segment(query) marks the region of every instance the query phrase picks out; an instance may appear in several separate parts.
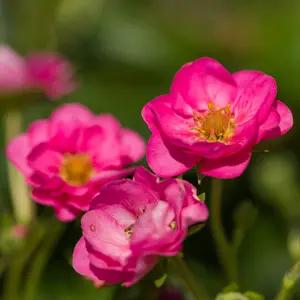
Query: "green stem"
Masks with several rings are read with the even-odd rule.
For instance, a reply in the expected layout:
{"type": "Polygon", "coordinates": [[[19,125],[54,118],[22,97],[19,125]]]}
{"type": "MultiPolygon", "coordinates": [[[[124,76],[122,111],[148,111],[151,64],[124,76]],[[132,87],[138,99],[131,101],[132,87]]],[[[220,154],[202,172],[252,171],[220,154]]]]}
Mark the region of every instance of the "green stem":
{"type": "Polygon", "coordinates": [[[193,295],[196,300],[203,300],[207,299],[207,295],[200,288],[200,284],[195,281],[193,274],[192,274],[182,258],[180,256],[176,256],[171,258],[176,267],[177,271],[177,272],[185,283],[189,290],[193,295]]]}
{"type": "Polygon", "coordinates": [[[276,297],[276,300],[287,300],[291,298],[292,294],[294,288],[296,283],[300,277],[300,261],[298,261],[292,268],[289,272],[286,273],[282,281],[281,289],[276,297]]]}
{"type": "Polygon", "coordinates": [[[21,295],[20,291],[23,272],[25,267],[26,263],[31,255],[38,246],[41,240],[44,235],[44,228],[37,226],[32,231],[28,237],[26,241],[24,246],[11,257],[11,263],[9,264],[7,274],[4,279],[4,292],[3,299],[8,300],[12,300],[21,299],[21,295]]]}
{"type": "Polygon", "coordinates": [[[212,233],[217,249],[218,256],[220,261],[223,266],[226,277],[229,283],[233,282],[237,282],[237,265],[236,260],[235,253],[227,239],[222,225],[221,212],[222,185],[222,181],[213,177],[212,182],[211,207],[210,214],[210,222],[212,233]]]}
{"type": "Polygon", "coordinates": [[[63,223],[57,221],[52,225],[48,233],[47,231],[46,237],[44,241],[33,260],[28,271],[28,278],[25,286],[24,293],[24,300],[34,300],[37,292],[42,273],[51,255],[52,251],[59,239],[65,227],[63,223]]]}
{"type": "MultiPolygon", "coordinates": [[[[23,176],[11,163],[8,163],[8,178],[13,208],[15,216],[16,222],[19,223],[27,224],[31,222],[34,216],[35,210],[35,206],[33,202],[30,198],[28,189],[23,176]]],[[[22,132],[22,115],[20,110],[15,110],[11,109],[5,114],[4,119],[4,125],[6,144],[7,144],[14,138],[22,132]]]]}

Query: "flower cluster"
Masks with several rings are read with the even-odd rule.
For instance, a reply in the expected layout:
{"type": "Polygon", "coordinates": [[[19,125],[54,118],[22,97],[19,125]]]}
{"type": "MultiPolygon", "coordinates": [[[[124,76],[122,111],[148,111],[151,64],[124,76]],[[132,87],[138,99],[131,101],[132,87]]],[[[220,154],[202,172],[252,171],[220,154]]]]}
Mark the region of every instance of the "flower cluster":
{"type": "MultiPolygon", "coordinates": [[[[292,114],[288,107],[276,98],[276,83],[272,77],[257,71],[242,71],[231,74],[214,59],[202,58],[183,66],[175,76],[169,93],[155,98],[142,109],[142,116],[152,133],[146,149],[143,139],[135,132],[122,127],[114,117],[108,114],[96,115],[80,104],[68,104],[59,108],[47,119],[34,122],[25,133],[13,139],[7,148],[7,157],[25,176],[28,184],[32,189],[32,196],[36,202],[53,207],[57,218],[63,221],[72,221],[82,211],[86,211],[81,220],[83,235],[76,245],[73,256],[73,267],[80,274],[94,282],[96,286],[119,283],[129,286],[135,283],[155,266],[160,256],[174,256],[180,254],[189,225],[207,221],[208,211],[205,204],[198,199],[196,188],[186,181],[173,178],[196,166],[201,174],[221,178],[233,178],[241,175],[250,161],[252,149],[257,143],[286,133],[293,125],[292,114]],[[155,175],[140,166],[135,169],[129,166],[142,158],[145,152],[148,163],[155,175]],[[134,172],[133,180],[122,179],[134,172]],[[159,177],[167,178],[160,181],[159,177]]],[[[50,97],[57,98],[70,91],[74,87],[70,77],[70,67],[55,55],[37,54],[22,59],[10,49],[2,47],[0,51],[1,71],[10,76],[0,76],[0,89],[21,89],[31,87],[41,87],[50,97]]]]}
{"type": "Polygon", "coordinates": [[[30,89],[42,89],[49,98],[57,99],[71,92],[75,89],[76,85],[72,78],[73,72],[71,65],[60,55],[53,53],[42,52],[32,53],[23,58],[6,45],[0,45],[0,89],[1,93],[14,93],[24,91],[30,89]]]}
{"type": "Polygon", "coordinates": [[[109,183],[102,187],[99,194],[92,201],[88,212],[81,219],[83,235],[75,247],[73,258],[73,266],[77,272],[97,283],[101,282],[106,284],[123,283],[127,286],[131,285],[147,273],[155,264],[159,256],[176,256],[182,249],[182,244],[186,234],[188,226],[206,220],[208,216],[206,205],[197,198],[196,188],[184,180],[168,179],[162,181],[142,167],[138,167],[135,172],[133,180],[121,180],[109,183]]]}

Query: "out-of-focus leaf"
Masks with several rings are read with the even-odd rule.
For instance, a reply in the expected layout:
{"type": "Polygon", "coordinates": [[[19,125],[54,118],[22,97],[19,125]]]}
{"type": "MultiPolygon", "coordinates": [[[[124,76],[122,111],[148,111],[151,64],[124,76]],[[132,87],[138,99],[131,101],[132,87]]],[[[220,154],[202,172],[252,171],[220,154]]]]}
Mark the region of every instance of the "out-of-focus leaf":
{"type": "Polygon", "coordinates": [[[206,198],[206,195],[204,191],[203,193],[202,193],[199,195],[198,196],[199,200],[203,202],[205,202],[206,198]]]}
{"type": "Polygon", "coordinates": [[[245,294],[244,295],[250,300],[263,300],[264,298],[264,296],[256,292],[252,291],[247,291],[243,293],[245,294]]]}
{"type": "Polygon", "coordinates": [[[154,281],[155,286],[158,288],[160,288],[165,282],[167,278],[167,274],[164,274],[162,277],[154,281]]]}

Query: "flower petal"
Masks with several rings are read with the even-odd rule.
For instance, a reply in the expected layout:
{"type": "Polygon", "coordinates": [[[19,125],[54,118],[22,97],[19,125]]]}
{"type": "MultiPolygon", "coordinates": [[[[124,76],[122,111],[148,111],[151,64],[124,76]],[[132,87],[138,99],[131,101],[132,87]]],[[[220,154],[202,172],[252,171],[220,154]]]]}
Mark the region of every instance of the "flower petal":
{"type": "MultiPolygon", "coordinates": [[[[272,120],[272,115],[270,115],[266,122],[260,127],[261,135],[261,139],[265,140],[279,136],[284,134],[292,128],[293,124],[293,117],[291,112],[289,108],[282,102],[278,100],[274,103],[273,110],[275,110],[279,116],[279,121],[278,119],[274,120],[274,117],[272,120]],[[272,128],[269,127],[272,125],[272,128]],[[273,126],[276,125],[275,127],[273,126]]],[[[273,114],[275,114],[274,111],[273,114]]]]}
{"type": "Polygon", "coordinates": [[[30,153],[31,149],[30,143],[27,134],[23,134],[18,136],[11,141],[9,143],[6,150],[6,154],[8,158],[18,169],[23,175],[28,176],[32,173],[31,169],[28,164],[27,157],[30,153]]]}
{"type": "Polygon", "coordinates": [[[123,157],[123,161],[125,165],[135,162],[139,160],[144,156],[146,147],[144,141],[139,134],[129,129],[126,128],[121,130],[121,154],[123,157]]]}
{"type": "Polygon", "coordinates": [[[129,242],[124,231],[124,229],[111,215],[104,211],[96,209],[85,213],[81,220],[82,227],[84,236],[93,249],[102,253],[118,261],[123,265],[127,258],[131,253],[129,246],[129,242]]]}
{"type": "Polygon", "coordinates": [[[7,91],[12,92],[17,89],[23,89],[31,86],[28,86],[27,74],[26,69],[26,65],[22,57],[18,55],[15,51],[8,47],[1,44],[0,49],[0,66],[1,64],[0,73],[0,88],[2,92],[7,91]]]}
{"type": "Polygon", "coordinates": [[[148,163],[151,169],[159,176],[165,178],[175,176],[181,174],[185,172],[191,168],[200,160],[197,156],[193,155],[188,155],[182,151],[177,150],[173,147],[171,151],[167,148],[159,134],[153,134],[150,138],[148,144],[146,155],[148,163]]]}
{"type": "Polygon", "coordinates": [[[232,74],[234,78],[237,84],[238,88],[238,94],[236,99],[233,105],[233,110],[238,122],[243,123],[255,117],[256,117],[259,124],[261,124],[265,121],[269,114],[273,103],[275,101],[277,90],[276,82],[272,77],[260,72],[254,71],[243,71],[232,74]]]}
{"type": "Polygon", "coordinates": [[[197,60],[182,67],[175,76],[171,88],[171,95],[174,96],[181,95],[184,101],[196,110],[206,110],[208,107],[208,103],[211,102],[221,107],[225,107],[229,103],[233,102],[236,96],[237,91],[235,82],[229,72],[218,62],[210,58],[204,57],[197,60]]]}
{"type": "Polygon", "coordinates": [[[80,210],[77,209],[69,206],[65,206],[67,207],[54,207],[56,217],[61,221],[64,222],[69,222],[74,220],[80,214],[80,210]]]}
{"type": "Polygon", "coordinates": [[[171,106],[170,105],[170,100],[169,95],[162,95],[155,98],[144,106],[142,110],[142,115],[143,119],[147,124],[151,132],[157,132],[157,127],[156,123],[157,121],[155,116],[153,112],[153,109],[155,112],[155,109],[161,105],[171,106]]]}
{"type": "Polygon", "coordinates": [[[251,157],[251,150],[245,150],[241,152],[229,157],[224,157],[217,159],[204,159],[200,164],[199,171],[204,175],[213,177],[220,178],[228,179],[237,177],[241,175],[248,165],[251,157]]]}
{"type": "Polygon", "coordinates": [[[31,147],[34,147],[41,143],[45,142],[49,140],[50,132],[49,128],[49,124],[48,120],[44,120],[46,119],[42,120],[39,120],[34,122],[29,126],[28,131],[28,137],[30,141],[31,147]]]}
{"type": "Polygon", "coordinates": [[[28,163],[29,165],[32,169],[47,175],[56,174],[59,172],[59,168],[61,164],[62,160],[62,155],[59,153],[50,148],[48,144],[46,143],[42,143],[35,147],[32,151],[28,157],[28,163]]]}
{"type": "Polygon", "coordinates": [[[148,188],[136,182],[129,180],[124,179],[105,184],[100,190],[100,194],[95,197],[92,201],[90,205],[90,209],[98,208],[98,204],[104,204],[111,205],[116,204],[121,205],[131,212],[136,216],[140,214],[148,204],[157,201],[157,200],[148,188]]]}
{"type": "Polygon", "coordinates": [[[86,247],[86,243],[84,237],[81,237],[79,241],[77,243],[74,249],[72,261],[72,265],[76,272],[92,280],[97,280],[97,278],[92,271],[90,267],[89,254],[86,247]]]}

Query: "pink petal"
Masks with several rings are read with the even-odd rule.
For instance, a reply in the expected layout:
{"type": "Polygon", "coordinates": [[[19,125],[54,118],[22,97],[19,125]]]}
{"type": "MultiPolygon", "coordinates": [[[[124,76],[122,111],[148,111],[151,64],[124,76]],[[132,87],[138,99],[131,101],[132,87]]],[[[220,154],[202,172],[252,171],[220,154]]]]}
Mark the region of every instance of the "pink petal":
{"type": "Polygon", "coordinates": [[[121,179],[130,175],[134,172],[134,167],[131,167],[133,168],[129,168],[120,170],[105,170],[101,171],[93,176],[90,180],[92,184],[99,188],[103,185],[109,182],[111,182],[116,180],[121,179]]]}
{"type": "Polygon", "coordinates": [[[131,253],[129,247],[129,243],[125,233],[124,229],[112,216],[101,210],[96,209],[88,212],[82,217],[81,222],[84,236],[88,242],[95,250],[100,252],[123,264],[131,253]]]}
{"type": "Polygon", "coordinates": [[[63,222],[69,222],[74,220],[79,215],[81,211],[72,207],[55,207],[54,210],[55,210],[55,214],[58,219],[63,222]]]}
{"type": "Polygon", "coordinates": [[[280,116],[273,104],[273,107],[272,107],[269,115],[265,122],[259,127],[259,131],[257,139],[257,143],[262,140],[267,139],[264,137],[266,137],[275,131],[275,132],[279,130],[279,126],[278,125],[280,121],[280,116]]]}
{"type": "Polygon", "coordinates": [[[79,147],[83,152],[87,152],[93,158],[93,162],[96,168],[103,170],[104,169],[112,169],[119,168],[123,166],[121,160],[121,152],[122,150],[119,135],[113,133],[113,132],[109,135],[98,125],[97,125],[83,129],[81,145],[79,147]]]}
{"type": "Polygon", "coordinates": [[[108,284],[114,284],[121,283],[129,281],[131,281],[135,274],[133,271],[126,271],[128,270],[120,271],[112,270],[107,268],[103,269],[99,268],[97,268],[92,265],[91,268],[94,273],[98,279],[103,280],[108,284]]]}
{"type": "Polygon", "coordinates": [[[138,166],[140,167],[137,167],[134,173],[133,180],[149,188],[149,190],[152,190],[156,192],[159,181],[159,177],[158,177],[142,166],[138,166]]]}
{"type": "Polygon", "coordinates": [[[213,177],[220,178],[228,179],[237,177],[241,175],[244,171],[248,165],[251,157],[251,151],[249,150],[247,151],[245,150],[241,152],[229,157],[224,157],[217,159],[204,159],[200,164],[199,171],[204,175],[213,177]]]}
{"type": "Polygon", "coordinates": [[[104,212],[109,215],[118,222],[120,226],[121,226],[125,229],[129,227],[136,222],[136,215],[131,212],[124,207],[123,205],[117,204],[108,205],[106,204],[100,204],[97,206],[97,210],[100,210],[104,212]]]}
{"type": "Polygon", "coordinates": [[[32,82],[35,87],[39,87],[43,88],[45,92],[50,98],[57,99],[72,92],[76,88],[76,84],[72,78],[73,74],[73,70],[71,64],[62,57],[54,53],[31,53],[26,59],[27,70],[32,82]]]}
{"type": "Polygon", "coordinates": [[[130,242],[130,246],[134,256],[144,255],[175,255],[175,253],[170,253],[168,246],[173,244],[178,237],[178,230],[174,231],[169,224],[175,219],[174,211],[168,203],[164,201],[159,201],[149,205],[146,210],[144,214],[136,221],[131,237],[130,242]]]}
{"type": "Polygon", "coordinates": [[[55,131],[61,127],[77,124],[75,125],[86,125],[90,124],[90,122],[94,121],[94,116],[87,107],[84,106],[80,104],[74,103],[70,104],[66,104],[61,106],[53,113],[52,114],[50,118],[51,130],[55,131]]]}
{"type": "Polygon", "coordinates": [[[183,208],[182,213],[182,222],[184,227],[187,227],[200,222],[205,222],[208,218],[208,210],[205,204],[202,202],[198,200],[198,203],[193,204],[183,208]]]}
{"type": "Polygon", "coordinates": [[[105,184],[100,190],[100,194],[95,197],[92,201],[90,205],[90,209],[98,208],[98,204],[104,204],[111,205],[116,204],[121,205],[131,212],[135,215],[139,215],[149,203],[153,203],[157,200],[148,188],[136,182],[129,180],[124,179],[105,184]]]}
{"type": "MultiPolygon", "coordinates": [[[[293,117],[291,112],[289,108],[282,102],[278,100],[277,100],[274,105],[274,109],[276,110],[279,115],[280,119],[276,127],[271,130],[265,131],[263,137],[264,140],[268,139],[285,134],[288,131],[292,128],[293,124],[293,117]]],[[[264,123],[261,127],[266,128],[262,126],[266,125],[264,123]]],[[[274,119],[273,121],[273,126],[274,124],[274,119]]]]}
{"type": "Polygon", "coordinates": [[[258,124],[262,124],[265,121],[269,114],[272,105],[275,100],[277,89],[275,80],[272,77],[260,72],[252,71],[242,71],[234,74],[233,75],[238,87],[238,95],[233,105],[233,110],[235,115],[238,119],[238,122],[245,122],[255,117],[257,117],[258,124]]]}
{"type": "Polygon", "coordinates": [[[38,188],[34,188],[32,191],[32,198],[38,203],[43,205],[52,206],[54,207],[60,204],[56,203],[58,202],[57,197],[53,197],[51,192],[50,192],[47,190],[40,189],[38,188]]]}
{"type": "Polygon", "coordinates": [[[0,88],[2,93],[6,91],[12,92],[17,89],[31,88],[28,85],[26,69],[26,65],[22,57],[17,54],[14,50],[5,45],[0,45],[0,88]]]}
{"type": "Polygon", "coordinates": [[[131,130],[125,128],[121,130],[121,152],[126,164],[129,164],[135,162],[139,160],[144,156],[146,147],[145,144],[144,140],[142,138],[138,133],[131,130]]]}
{"type": "Polygon", "coordinates": [[[42,143],[35,147],[32,151],[28,157],[28,163],[30,167],[34,170],[36,170],[39,172],[49,175],[53,174],[57,174],[62,161],[62,155],[59,153],[51,149],[46,143],[42,143]]]}
{"type": "Polygon", "coordinates": [[[129,287],[135,284],[136,283],[148,273],[155,266],[158,261],[158,256],[152,255],[151,256],[139,257],[136,267],[135,277],[130,281],[123,282],[126,287],[129,287]]]}
{"type": "Polygon", "coordinates": [[[27,134],[23,134],[18,136],[11,141],[9,143],[6,149],[6,154],[8,158],[18,169],[23,175],[28,176],[31,174],[31,169],[28,164],[27,157],[29,154],[31,150],[31,148],[27,134]]]}
{"type": "Polygon", "coordinates": [[[200,159],[194,155],[188,155],[183,151],[178,150],[173,147],[171,153],[164,143],[161,137],[157,134],[153,134],[149,140],[146,155],[148,163],[150,167],[158,176],[167,178],[181,174],[185,172],[194,166],[200,159]]]}
{"type": "Polygon", "coordinates": [[[49,128],[49,124],[48,120],[39,120],[34,122],[29,126],[28,131],[28,136],[31,146],[34,147],[41,143],[45,142],[49,140],[50,132],[49,128]]]}
{"type": "Polygon", "coordinates": [[[109,114],[101,114],[94,117],[94,124],[99,126],[102,128],[104,133],[108,136],[110,135],[114,135],[118,134],[121,128],[121,126],[119,122],[113,115],[109,114]]]}
{"type": "MultiPolygon", "coordinates": [[[[236,96],[236,85],[231,75],[220,63],[213,59],[204,57],[182,67],[175,76],[171,88],[171,95],[176,96],[180,94],[186,103],[187,103],[196,110],[205,110],[208,108],[207,103],[212,102],[221,107],[225,107],[228,103],[232,103],[236,96]]],[[[181,110],[185,110],[184,106],[181,110]]],[[[185,103],[181,102],[183,106],[185,103]]]]}
{"type": "Polygon", "coordinates": [[[77,243],[74,249],[73,255],[72,262],[73,267],[77,273],[84,276],[89,279],[94,280],[98,280],[97,278],[92,271],[90,267],[89,254],[87,250],[86,243],[84,239],[84,237],[81,237],[79,241],[77,243]]]}
{"type": "Polygon", "coordinates": [[[171,106],[170,105],[170,100],[169,95],[162,95],[155,98],[144,106],[142,110],[142,116],[144,120],[147,124],[151,132],[157,132],[157,126],[156,122],[157,122],[156,118],[153,112],[158,107],[161,105],[171,106]]]}

